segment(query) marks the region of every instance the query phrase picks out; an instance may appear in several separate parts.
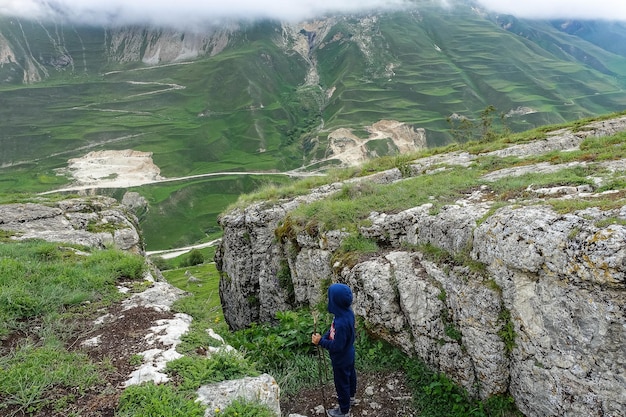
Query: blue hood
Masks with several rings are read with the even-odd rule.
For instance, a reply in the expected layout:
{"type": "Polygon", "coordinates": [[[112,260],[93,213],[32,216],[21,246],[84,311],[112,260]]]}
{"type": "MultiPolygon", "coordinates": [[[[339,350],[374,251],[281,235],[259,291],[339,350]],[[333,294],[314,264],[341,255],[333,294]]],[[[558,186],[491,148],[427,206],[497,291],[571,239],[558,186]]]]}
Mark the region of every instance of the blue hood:
{"type": "Polygon", "coordinates": [[[343,284],[332,284],[328,290],[328,311],[333,314],[341,316],[346,313],[351,311],[351,307],[353,299],[353,295],[351,289],[347,285],[343,284]]]}

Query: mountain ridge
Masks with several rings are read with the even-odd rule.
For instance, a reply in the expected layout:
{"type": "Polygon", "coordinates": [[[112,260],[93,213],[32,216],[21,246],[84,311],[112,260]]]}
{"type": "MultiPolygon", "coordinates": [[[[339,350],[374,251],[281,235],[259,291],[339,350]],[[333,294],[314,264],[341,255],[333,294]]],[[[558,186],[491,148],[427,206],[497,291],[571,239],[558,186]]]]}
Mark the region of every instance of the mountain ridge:
{"type": "MultiPolygon", "coordinates": [[[[301,109],[289,109],[295,118],[310,120],[299,127],[308,135],[316,130],[306,124],[319,118],[311,113],[320,112],[324,122],[337,118],[337,127],[349,127],[359,122],[346,115],[352,109],[337,107],[336,101],[352,101],[358,114],[376,108],[372,100],[389,103],[388,111],[406,113],[406,106],[423,114],[440,114],[439,121],[415,120],[435,136],[441,135],[445,116],[463,111],[471,118],[477,111],[491,104],[506,113],[522,104],[537,107],[538,113],[548,113],[540,107],[550,105],[552,116],[543,114],[537,122],[510,119],[514,130],[621,110],[626,102],[614,96],[626,87],[626,53],[614,45],[626,40],[626,28],[618,22],[605,28],[596,22],[559,22],[522,20],[508,15],[492,15],[465,4],[449,10],[420,4],[405,13],[390,12],[366,15],[344,15],[291,24],[269,21],[207,28],[204,33],[145,27],[102,28],[43,23],[4,17],[0,30],[0,85],[40,82],[57,78],[82,76],[99,77],[112,71],[164,65],[208,59],[229,50],[247,61],[258,60],[250,46],[265,39],[279,48],[267,51],[267,59],[274,59],[279,52],[291,60],[299,56],[296,67],[274,67],[271,78],[295,77],[298,101],[305,106],[301,109]],[[446,112],[436,100],[444,94],[450,111],[446,112]],[[322,91],[302,91],[305,86],[320,86],[322,91]],[[415,105],[420,101],[435,104],[435,109],[415,105]],[[515,91],[519,85],[526,85],[525,97],[515,91]],[[319,102],[319,109],[310,108],[309,100],[319,102]],[[447,94],[440,82],[449,79],[447,94]]],[[[245,73],[251,83],[260,82],[264,74],[245,73]]]]}

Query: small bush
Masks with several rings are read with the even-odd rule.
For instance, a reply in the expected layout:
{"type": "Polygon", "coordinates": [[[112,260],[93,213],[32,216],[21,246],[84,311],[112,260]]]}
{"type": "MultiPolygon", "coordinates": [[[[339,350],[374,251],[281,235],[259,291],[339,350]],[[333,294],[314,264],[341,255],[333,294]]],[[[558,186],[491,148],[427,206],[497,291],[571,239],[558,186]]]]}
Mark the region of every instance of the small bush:
{"type": "Polygon", "coordinates": [[[310,336],[313,332],[313,319],[308,311],[303,310],[299,312],[288,311],[284,312],[277,312],[276,317],[279,322],[273,325],[267,323],[259,324],[253,324],[249,327],[227,335],[229,343],[237,349],[245,352],[250,357],[254,357],[258,367],[265,372],[275,369],[279,369],[300,354],[310,354],[314,351],[310,336]]]}
{"type": "Polygon", "coordinates": [[[204,263],[204,257],[201,251],[197,249],[194,249],[190,251],[188,258],[188,266],[192,266],[197,265],[204,263]]]}
{"type": "Polygon", "coordinates": [[[195,401],[192,396],[186,396],[174,390],[171,386],[165,385],[156,385],[152,383],[144,383],[146,384],[131,386],[125,389],[120,398],[120,401],[116,415],[118,417],[204,417],[204,407],[195,401]]]}
{"type": "Polygon", "coordinates": [[[224,352],[215,354],[208,358],[202,357],[192,357],[186,356],[176,360],[167,363],[166,368],[166,372],[171,375],[175,375],[182,378],[181,388],[184,390],[194,390],[205,384],[240,378],[247,376],[255,376],[259,374],[249,362],[240,355],[235,353],[224,352]]]}
{"type": "Polygon", "coordinates": [[[154,266],[161,271],[172,269],[171,265],[167,262],[167,260],[160,256],[158,256],[151,259],[151,260],[154,266]]]}
{"type": "Polygon", "coordinates": [[[277,415],[266,405],[241,399],[235,399],[225,408],[216,412],[216,416],[221,417],[277,417],[277,415]]]}

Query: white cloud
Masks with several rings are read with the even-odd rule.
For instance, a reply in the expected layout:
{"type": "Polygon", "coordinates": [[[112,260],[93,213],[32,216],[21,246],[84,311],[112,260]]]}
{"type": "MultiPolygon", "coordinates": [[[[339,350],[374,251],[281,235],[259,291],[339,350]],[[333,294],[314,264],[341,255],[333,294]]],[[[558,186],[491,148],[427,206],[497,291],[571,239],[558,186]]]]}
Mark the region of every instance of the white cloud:
{"type": "Polygon", "coordinates": [[[329,13],[342,13],[385,8],[386,9],[401,7],[407,4],[406,0],[224,0],[11,0],[0,0],[0,14],[41,19],[46,18],[91,24],[115,24],[150,23],[162,25],[184,26],[207,22],[214,22],[232,19],[248,19],[267,18],[279,20],[294,21],[302,20],[329,13]]]}
{"type": "Polygon", "coordinates": [[[554,18],[559,19],[615,20],[620,21],[626,21],[626,1],[622,0],[507,0],[477,0],[482,6],[495,12],[510,14],[522,18],[550,19],[554,18]]]}
{"type": "MultiPolygon", "coordinates": [[[[356,12],[384,8],[388,9],[419,4],[421,2],[438,4],[447,7],[452,7],[460,0],[0,0],[0,15],[9,15],[27,18],[50,19],[57,21],[66,20],[79,23],[100,25],[107,24],[153,24],[163,26],[175,26],[181,28],[191,28],[200,24],[221,22],[226,20],[266,18],[291,21],[299,21],[330,13],[356,12]]],[[[512,14],[518,17],[537,18],[561,18],[626,20],[626,0],[475,0],[482,6],[495,12],[512,14]]]]}

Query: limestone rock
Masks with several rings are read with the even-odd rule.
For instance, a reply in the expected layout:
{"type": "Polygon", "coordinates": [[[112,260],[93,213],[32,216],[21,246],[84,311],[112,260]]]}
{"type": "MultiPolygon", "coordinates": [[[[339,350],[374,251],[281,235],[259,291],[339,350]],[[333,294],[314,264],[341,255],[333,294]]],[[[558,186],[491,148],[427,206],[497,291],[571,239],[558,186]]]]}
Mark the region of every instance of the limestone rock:
{"type": "Polygon", "coordinates": [[[63,200],[57,202],[44,200],[39,203],[21,203],[0,205],[0,229],[10,232],[14,240],[41,239],[56,242],[62,242],[78,244],[98,248],[103,248],[109,245],[113,245],[117,248],[135,253],[143,253],[143,248],[137,225],[137,219],[118,204],[116,200],[108,197],[88,197],[63,200]]]}
{"type": "Polygon", "coordinates": [[[279,416],[281,415],[279,397],[280,391],[279,387],[274,378],[267,374],[264,374],[258,377],[247,377],[242,379],[225,381],[219,383],[202,386],[197,391],[198,401],[207,407],[204,417],[212,417],[216,415],[216,410],[221,410],[225,408],[235,399],[242,399],[254,402],[259,402],[266,405],[279,416]]]}
{"type": "MultiPolygon", "coordinates": [[[[232,328],[242,328],[253,322],[271,320],[276,311],[317,304],[323,297],[323,281],[346,282],[354,291],[354,311],[379,335],[411,355],[418,355],[434,369],[445,373],[473,395],[484,399],[499,394],[511,394],[520,410],[527,416],[622,416],[626,407],[626,206],[614,209],[593,208],[562,214],[540,200],[544,197],[565,199],[610,197],[621,189],[594,194],[594,186],[539,188],[529,185],[527,201],[496,207],[488,185],[469,191],[454,203],[435,209],[429,203],[396,213],[371,212],[368,224],[358,231],[379,244],[379,253],[345,263],[333,257],[347,233],[341,230],[306,233],[279,239],[274,234],[289,212],[300,205],[331,196],[345,185],[337,182],[314,190],[310,194],[274,204],[259,204],[230,212],[220,219],[225,234],[215,259],[222,274],[220,292],[227,321],[232,328]],[[449,259],[437,260],[420,250],[426,243],[450,254],[449,259]],[[278,275],[288,272],[293,285],[293,298],[280,286],[278,275]]],[[[595,123],[577,131],[555,131],[547,139],[490,152],[490,157],[523,156],[577,148],[584,139],[626,130],[626,116],[595,123]]],[[[409,164],[412,175],[426,175],[449,164],[469,167],[476,156],[458,152],[420,159],[409,164]]],[[[545,163],[496,171],[482,177],[486,182],[529,172],[555,172],[567,166],[545,163]]],[[[626,161],[597,162],[609,173],[605,178],[592,178],[596,187],[622,179],[626,161]]],[[[403,181],[403,173],[396,169],[373,176],[346,181],[353,186],[362,180],[385,184],[403,181]]]]}

